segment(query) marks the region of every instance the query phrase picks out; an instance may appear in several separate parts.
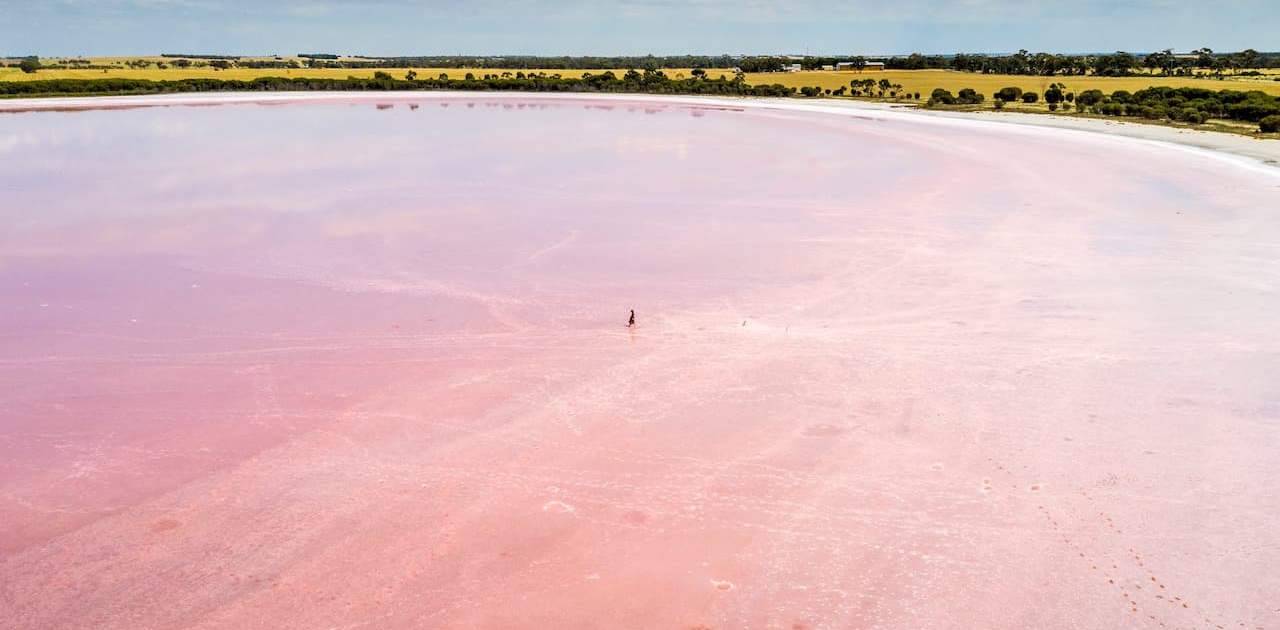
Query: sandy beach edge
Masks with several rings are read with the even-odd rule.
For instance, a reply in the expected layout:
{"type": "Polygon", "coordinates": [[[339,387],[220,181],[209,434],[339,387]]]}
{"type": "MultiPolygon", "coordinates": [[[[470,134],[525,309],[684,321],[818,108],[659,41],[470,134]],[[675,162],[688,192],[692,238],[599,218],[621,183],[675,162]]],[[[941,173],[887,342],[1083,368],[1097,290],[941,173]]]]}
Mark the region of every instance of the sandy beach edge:
{"type": "Polygon", "coordinates": [[[65,97],[0,100],[0,113],[56,112],[153,107],[231,104],[274,104],[339,100],[384,101],[388,102],[429,99],[494,99],[564,101],[601,101],[708,106],[741,109],[770,109],[852,116],[869,119],[893,119],[953,126],[981,127],[1006,131],[1031,130],[1056,133],[1076,133],[1124,139],[1211,154],[1241,166],[1272,175],[1280,175],[1280,140],[1262,139],[1226,133],[1103,119],[1007,112],[966,112],[927,110],[898,104],[826,99],[816,100],[726,97],[686,95],[441,91],[394,91],[390,92],[353,92],[191,93],[152,95],[65,97]]]}

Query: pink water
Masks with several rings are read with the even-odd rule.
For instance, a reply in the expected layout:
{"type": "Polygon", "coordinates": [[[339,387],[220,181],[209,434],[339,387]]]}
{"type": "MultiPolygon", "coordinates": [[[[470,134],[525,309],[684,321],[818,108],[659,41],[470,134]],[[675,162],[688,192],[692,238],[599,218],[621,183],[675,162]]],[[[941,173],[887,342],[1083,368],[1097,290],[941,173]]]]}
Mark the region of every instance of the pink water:
{"type": "Polygon", "coordinates": [[[0,628],[1278,628],[1280,619],[1280,178],[1198,153],[1083,134],[935,121],[633,102],[400,98],[0,115],[0,628]]]}

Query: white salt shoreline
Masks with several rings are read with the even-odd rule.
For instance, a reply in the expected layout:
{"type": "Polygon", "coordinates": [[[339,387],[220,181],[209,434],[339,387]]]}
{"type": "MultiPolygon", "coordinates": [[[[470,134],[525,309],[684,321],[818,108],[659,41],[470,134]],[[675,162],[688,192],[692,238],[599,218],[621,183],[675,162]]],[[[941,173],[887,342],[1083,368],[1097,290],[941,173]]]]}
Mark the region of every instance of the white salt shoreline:
{"type": "Polygon", "coordinates": [[[1153,125],[1116,120],[1007,112],[964,112],[927,110],[892,104],[833,99],[813,100],[770,98],[709,97],[684,95],[547,93],[521,92],[406,91],[402,92],[287,92],[265,93],[194,93],[156,95],[71,97],[0,100],[0,113],[85,110],[169,106],[190,106],[224,104],[264,104],[329,100],[400,101],[431,99],[493,99],[571,101],[615,101],[714,106],[741,109],[772,109],[859,116],[965,126],[1001,127],[1005,130],[1036,130],[1055,133],[1072,132],[1157,144],[1211,154],[1230,162],[1268,174],[1280,174],[1280,141],[1254,138],[1227,133],[1153,125]]]}

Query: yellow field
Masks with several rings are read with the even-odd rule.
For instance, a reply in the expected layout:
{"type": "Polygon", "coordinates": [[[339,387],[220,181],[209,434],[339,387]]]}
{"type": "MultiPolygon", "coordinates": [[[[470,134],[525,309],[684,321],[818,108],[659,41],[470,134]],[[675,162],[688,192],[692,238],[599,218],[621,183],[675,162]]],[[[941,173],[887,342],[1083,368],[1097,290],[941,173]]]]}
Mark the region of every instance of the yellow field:
{"type": "Polygon", "coordinates": [[[747,74],[750,83],[780,83],[789,87],[817,86],[833,89],[848,85],[851,79],[888,79],[891,83],[902,84],[906,92],[919,92],[925,100],[933,89],[941,88],[956,92],[964,88],[973,88],[991,99],[993,93],[1004,87],[1017,87],[1027,91],[1042,93],[1051,83],[1058,82],[1065,84],[1068,91],[1079,92],[1096,88],[1108,94],[1117,90],[1134,91],[1152,86],[1195,87],[1210,89],[1260,90],[1280,96],[1280,82],[1237,79],[1222,80],[1151,76],[1127,77],[1049,77],[1014,75],[990,75],[942,70],[891,70],[856,72],[812,71],[793,73],[775,73],[747,74]]]}
{"type": "MultiPolygon", "coordinates": [[[[1197,87],[1212,89],[1259,90],[1280,96],[1280,82],[1264,78],[1227,78],[1223,80],[1152,76],[1118,77],[1049,77],[1010,75],[989,75],[939,70],[857,72],[809,71],[794,73],[759,73],[746,75],[749,83],[780,83],[790,87],[817,86],[833,89],[847,85],[854,79],[885,79],[904,86],[906,93],[919,92],[925,99],[934,88],[945,88],[955,93],[964,88],[973,88],[991,98],[993,93],[1001,88],[1011,86],[1042,93],[1051,82],[1063,82],[1069,91],[1079,92],[1090,89],[1099,89],[1106,93],[1122,90],[1134,91],[1150,86],[1197,87]]],[[[139,69],[120,67],[107,70],[44,70],[28,75],[15,68],[0,68],[0,81],[15,81],[68,78],[133,78],[159,80],[174,80],[187,78],[249,79],[266,76],[336,78],[356,77],[371,78],[377,69],[249,69],[235,68],[222,70],[206,67],[180,69],[171,67],[163,70],[154,67],[139,69]]],[[[444,73],[455,79],[462,78],[468,71],[478,75],[518,71],[498,69],[414,68],[421,77],[433,77],[444,73]]],[[[544,70],[549,74],[560,74],[567,77],[578,76],[585,72],[603,72],[603,70],[544,70]]],[[[398,78],[403,77],[409,68],[381,69],[398,78]]],[[[667,69],[669,76],[688,76],[689,69],[667,69]]],[[[124,58],[93,59],[98,64],[122,62],[124,58]]],[[[709,70],[709,76],[729,76],[728,70],[709,70]]],[[[625,71],[613,70],[617,75],[625,71]]]]}

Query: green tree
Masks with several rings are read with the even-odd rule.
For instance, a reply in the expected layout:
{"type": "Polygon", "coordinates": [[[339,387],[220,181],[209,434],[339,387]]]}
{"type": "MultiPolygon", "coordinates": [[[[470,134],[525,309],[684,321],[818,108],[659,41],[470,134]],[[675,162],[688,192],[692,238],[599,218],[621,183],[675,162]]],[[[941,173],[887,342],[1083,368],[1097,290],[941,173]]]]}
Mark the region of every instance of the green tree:
{"type": "Polygon", "coordinates": [[[1197,67],[1205,69],[1211,69],[1215,68],[1217,64],[1214,55],[1213,50],[1207,47],[1203,47],[1192,52],[1197,56],[1196,61],[1197,67]]]}
{"type": "Polygon", "coordinates": [[[1152,70],[1160,70],[1166,76],[1170,75],[1176,63],[1176,59],[1170,48],[1165,50],[1149,54],[1143,59],[1143,64],[1152,70]]]}
{"type": "Polygon", "coordinates": [[[1066,86],[1061,83],[1052,83],[1044,93],[1044,99],[1051,107],[1051,109],[1056,109],[1055,105],[1065,100],[1065,94],[1063,90],[1066,86]]]}
{"type": "Polygon", "coordinates": [[[1239,61],[1240,66],[1246,69],[1256,68],[1259,67],[1258,61],[1260,55],[1255,49],[1246,49],[1236,54],[1239,61]]]}
{"type": "Polygon", "coordinates": [[[994,98],[998,101],[1003,102],[1010,102],[1015,101],[1021,98],[1023,91],[1020,87],[1006,87],[1001,89],[994,94],[994,98]]]}
{"type": "Polygon", "coordinates": [[[1097,105],[1104,101],[1105,97],[1102,91],[1097,89],[1092,89],[1081,92],[1076,98],[1077,104],[1085,107],[1089,107],[1097,105]]]}
{"type": "Polygon", "coordinates": [[[22,59],[18,66],[22,72],[30,74],[35,72],[40,69],[41,65],[37,57],[32,56],[22,59]]]}

